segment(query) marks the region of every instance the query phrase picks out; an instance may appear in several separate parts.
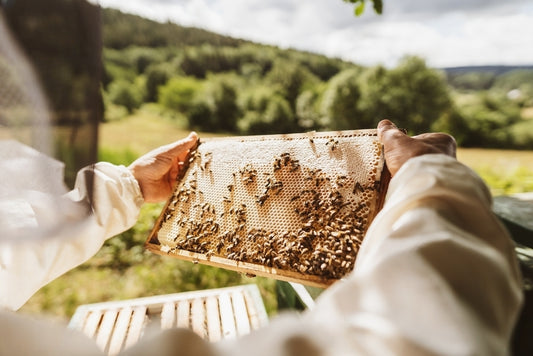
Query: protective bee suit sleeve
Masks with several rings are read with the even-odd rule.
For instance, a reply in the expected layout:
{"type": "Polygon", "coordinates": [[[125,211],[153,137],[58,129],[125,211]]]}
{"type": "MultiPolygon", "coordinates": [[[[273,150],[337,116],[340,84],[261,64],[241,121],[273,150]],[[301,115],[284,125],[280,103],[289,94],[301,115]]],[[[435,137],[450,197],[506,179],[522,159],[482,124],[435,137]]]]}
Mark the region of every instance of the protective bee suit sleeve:
{"type": "MultiPolygon", "coordinates": [[[[174,329],[142,341],[122,353],[129,356],[190,354],[199,355],[467,355],[509,355],[509,340],[522,302],[521,281],[512,241],[491,210],[491,198],[486,186],[472,171],[450,157],[434,154],[410,159],[391,180],[385,206],[372,223],[360,250],[353,272],[323,293],[314,308],[300,315],[291,314],[278,317],[266,327],[244,337],[211,345],[196,337],[189,331],[174,329]]],[[[43,343],[38,349],[42,355],[60,354],[73,348],[71,334],[62,334],[56,330],[56,342],[52,345],[43,343]]],[[[0,329],[15,324],[26,340],[36,340],[44,332],[42,328],[23,328],[24,322],[13,322],[14,315],[0,315],[0,329]]],[[[7,349],[10,355],[20,354],[10,341],[7,349]]],[[[17,336],[17,330],[11,327],[8,334],[17,336]]],[[[0,351],[5,346],[0,340],[0,351]]],[[[80,349],[86,345],[80,341],[80,349]]]]}
{"type": "Polygon", "coordinates": [[[522,302],[521,278],[511,238],[491,211],[491,196],[481,179],[468,168],[449,156],[432,154],[410,159],[391,180],[385,205],[371,225],[360,250],[353,272],[343,280],[338,282],[321,295],[314,309],[303,315],[301,320],[286,318],[234,344],[226,345],[225,354],[242,355],[252,352],[256,355],[308,354],[317,355],[504,355],[510,353],[510,339],[522,302]]]}
{"type": "MultiPolygon", "coordinates": [[[[112,165],[108,163],[99,163],[82,170],[78,173],[74,190],[65,194],[59,195],[33,190],[26,190],[10,203],[11,212],[18,211],[12,218],[20,233],[17,237],[0,240],[0,307],[17,310],[40,288],[67,271],[86,261],[100,249],[105,240],[127,229],[135,224],[143,199],[137,182],[126,167],[112,165]],[[53,225],[51,221],[61,222],[53,225]]],[[[3,225],[10,223],[3,220],[3,225]]]]}

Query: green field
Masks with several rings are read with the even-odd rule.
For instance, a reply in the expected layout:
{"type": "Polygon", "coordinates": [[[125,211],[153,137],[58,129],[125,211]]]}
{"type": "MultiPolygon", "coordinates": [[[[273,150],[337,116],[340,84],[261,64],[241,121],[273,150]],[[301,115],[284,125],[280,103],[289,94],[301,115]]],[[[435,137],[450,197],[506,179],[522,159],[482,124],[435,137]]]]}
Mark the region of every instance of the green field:
{"type": "MultiPolygon", "coordinates": [[[[21,312],[33,314],[45,314],[66,322],[79,304],[116,300],[249,283],[257,283],[260,289],[268,311],[271,315],[277,312],[277,301],[274,281],[266,278],[249,278],[237,273],[159,256],[144,251],[142,245],[146,239],[162,207],[161,204],[147,204],[143,208],[138,222],[133,228],[122,234],[109,240],[98,254],[84,264],[66,274],[43,288],[22,308],[21,312]]],[[[162,118],[148,107],[125,119],[100,125],[100,159],[118,164],[128,164],[141,154],[166,143],[185,137],[189,133],[179,122],[162,118]]],[[[533,151],[516,151],[473,149],[459,149],[458,158],[479,173],[489,185],[494,195],[528,191],[533,191],[533,151]]],[[[208,134],[199,133],[200,137],[213,136],[208,134]]]]}

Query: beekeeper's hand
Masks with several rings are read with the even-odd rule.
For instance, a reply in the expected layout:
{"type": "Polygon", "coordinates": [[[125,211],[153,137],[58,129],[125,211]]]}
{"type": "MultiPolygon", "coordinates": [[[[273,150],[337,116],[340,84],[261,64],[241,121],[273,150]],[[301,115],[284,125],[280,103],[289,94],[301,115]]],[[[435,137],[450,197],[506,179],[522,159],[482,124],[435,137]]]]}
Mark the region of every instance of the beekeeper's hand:
{"type": "Polygon", "coordinates": [[[395,124],[388,120],[381,120],[378,125],[378,136],[384,147],[386,164],[393,177],[403,164],[411,158],[426,154],[445,154],[455,158],[456,156],[456,143],[453,137],[444,133],[426,133],[411,137],[407,135],[397,128],[395,124]]]}
{"type": "Polygon", "coordinates": [[[195,132],[191,132],[188,137],[170,144],[160,147],[142,156],[136,160],[128,167],[138,182],[145,201],[145,202],[152,203],[164,201],[170,196],[174,187],[176,178],[186,158],[188,153],[197,143],[198,137],[195,132]]]}

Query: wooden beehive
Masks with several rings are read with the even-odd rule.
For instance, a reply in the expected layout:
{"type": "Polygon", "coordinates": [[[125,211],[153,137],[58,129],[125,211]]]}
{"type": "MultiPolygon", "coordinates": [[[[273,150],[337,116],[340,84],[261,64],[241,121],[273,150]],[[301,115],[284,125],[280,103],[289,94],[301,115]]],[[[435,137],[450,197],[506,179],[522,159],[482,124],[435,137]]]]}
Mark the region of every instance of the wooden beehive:
{"type": "Polygon", "coordinates": [[[178,327],[191,329],[207,341],[214,342],[248,334],[252,331],[268,324],[268,319],[261,296],[255,284],[241,286],[173,294],[127,300],[83,305],[78,307],[69,324],[69,328],[83,332],[90,338],[94,339],[102,351],[111,356],[115,355],[138,342],[146,330],[174,328],[178,327]]]}
{"type": "Polygon", "coordinates": [[[156,253],[230,269],[249,274],[266,276],[311,285],[324,287],[341,278],[353,268],[357,252],[369,225],[381,207],[388,183],[382,147],[375,129],[333,132],[204,139],[191,154],[175,188],[146,243],[148,249],[156,253]]]}

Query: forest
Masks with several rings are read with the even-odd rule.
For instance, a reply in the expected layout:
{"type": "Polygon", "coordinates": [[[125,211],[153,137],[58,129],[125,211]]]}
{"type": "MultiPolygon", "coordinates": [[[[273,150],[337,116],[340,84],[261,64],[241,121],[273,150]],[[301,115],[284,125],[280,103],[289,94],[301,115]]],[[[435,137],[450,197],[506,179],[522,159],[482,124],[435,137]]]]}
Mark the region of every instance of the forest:
{"type": "Polygon", "coordinates": [[[149,105],[162,115],[171,118],[188,129],[231,134],[261,134],[370,128],[383,118],[390,118],[413,134],[433,130],[451,133],[462,147],[533,149],[533,67],[513,68],[488,67],[439,69],[429,67],[423,58],[405,57],[394,69],[381,66],[366,67],[336,58],[330,58],[317,54],[259,44],[216,34],[200,29],[184,27],[169,22],[160,23],[111,9],[103,9],[103,60],[104,68],[103,89],[106,121],[120,120],[144,105],[149,105]]]}

